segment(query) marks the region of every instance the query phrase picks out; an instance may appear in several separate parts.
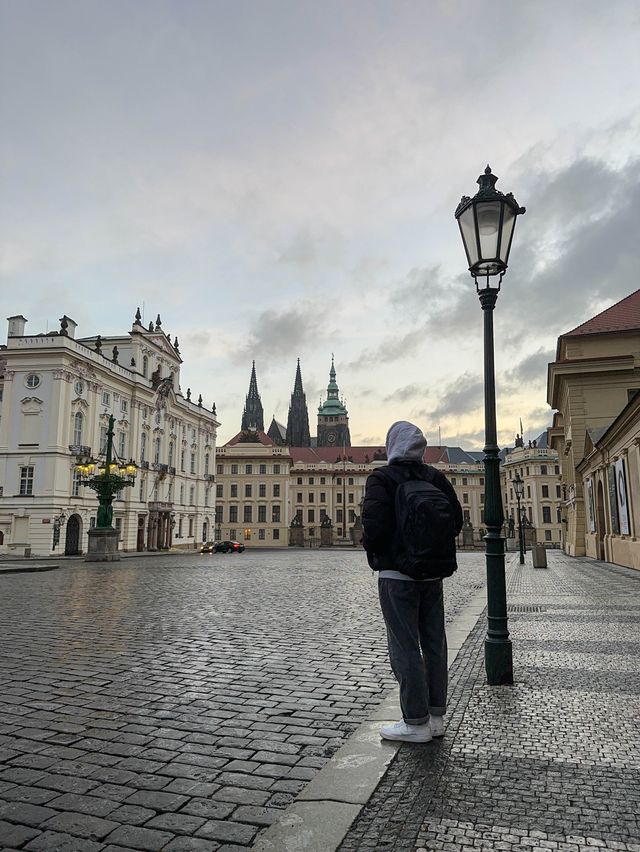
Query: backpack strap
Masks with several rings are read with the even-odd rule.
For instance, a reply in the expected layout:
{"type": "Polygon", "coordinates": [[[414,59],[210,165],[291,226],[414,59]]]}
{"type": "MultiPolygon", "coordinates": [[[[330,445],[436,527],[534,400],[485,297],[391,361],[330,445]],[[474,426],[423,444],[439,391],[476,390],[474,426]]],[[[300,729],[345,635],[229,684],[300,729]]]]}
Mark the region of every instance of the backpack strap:
{"type": "Polygon", "coordinates": [[[434,484],[436,470],[428,465],[419,465],[396,464],[377,469],[378,471],[386,480],[394,483],[393,494],[400,483],[414,480],[422,480],[434,484]],[[418,472],[423,475],[414,475],[418,472]]]}

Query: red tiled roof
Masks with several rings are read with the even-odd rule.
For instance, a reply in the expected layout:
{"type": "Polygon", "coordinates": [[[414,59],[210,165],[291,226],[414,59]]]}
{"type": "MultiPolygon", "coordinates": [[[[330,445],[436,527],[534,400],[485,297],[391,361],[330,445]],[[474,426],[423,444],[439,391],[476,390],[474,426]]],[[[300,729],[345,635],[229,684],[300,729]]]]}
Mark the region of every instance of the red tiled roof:
{"type": "MultiPolygon", "coordinates": [[[[331,464],[342,462],[343,456],[343,447],[290,447],[289,451],[294,463],[301,462],[315,464],[323,462],[331,464]]],[[[347,463],[356,464],[366,464],[374,461],[375,454],[385,453],[385,446],[352,446],[344,448],[344,454],[347,463]]]]}
{"type": "Polygon", "coordinates": [[[242,440],[246,433],[240,432],[227,442],[224,446],[232,446],[241,443],[245,443],[249,444],[254,443],[259,443],[264,446],[275,446],[274,442],[269,437],[266,433],[262,431],[257,432],[258,441],[244,441],[242,440]]]}
{"type": "Polygon", "coordinates": [[[432,464],[440,462],[447,463],[449,462],[447,447],[435,446],[426,446],[423,458],[424,462],[428,464],[432,464]]]}
{"type": "Polygon", "coordinates": [[[640,290],[637,290],[617,303],[562,336],[564,337],[623,331],[640,330],[640,290]]]}

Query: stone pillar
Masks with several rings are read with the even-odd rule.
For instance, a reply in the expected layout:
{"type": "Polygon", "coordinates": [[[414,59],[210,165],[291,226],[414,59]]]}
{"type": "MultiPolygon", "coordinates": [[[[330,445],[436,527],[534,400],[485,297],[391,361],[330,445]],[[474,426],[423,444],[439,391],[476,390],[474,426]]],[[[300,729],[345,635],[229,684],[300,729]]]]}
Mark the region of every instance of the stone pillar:
{"type": "Polygon", "coordinates": [[[294,525],[292,524],[289,530],[289,546],[298,547],[304,547],[304,528],[301,524],[299,525],[294,525]]]}
{"type": "Polygon", "coordinates": [[[118,541],[119,535],[117,530],[111,527],[106,528],[96,527],[88,531],[88,549],[85,557],[85,561],[92,562],[111,562],[120,560],[120,554],[118,550],[118,541]]]}
{"type": "Polygon", "coordinates": [[[321,526],[321,546],[331,546],[333,543],[333,531],[332,526],[321,526]]]}

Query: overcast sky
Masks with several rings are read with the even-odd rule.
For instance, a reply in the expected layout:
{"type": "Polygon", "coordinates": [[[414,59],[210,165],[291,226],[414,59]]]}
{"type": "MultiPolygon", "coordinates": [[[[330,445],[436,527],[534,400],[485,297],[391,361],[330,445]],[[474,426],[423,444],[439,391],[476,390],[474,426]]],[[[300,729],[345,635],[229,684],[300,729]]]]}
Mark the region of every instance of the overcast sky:
{"type": "Polygon", "coordinates": [[[500,442],[512,443],[521,417],[531,439],[549,422],[545,372],[558,336],[637,288],[640,263],[640,4],[633,2],[465,0],[220,1],[216,0],[0,0],[0,296],[3,315],[25,314],[30,334],[57,327],[63,312],[79,322],[78,335],[121,333],[129,328],[139,304],[148,323],[160,312],[165,332],[178,335],[184,360],[182,386],[217,404],[222,442],[237,433],[254,358],[267,423],[273,414],[284,423],[299,356],[313,431],[334,351],[338,382],[349,408],[352,443],[379,442],[394,419],[414,419],[430,440],[476,448],[482,445],[482,316],[453,215],[461,194],[472,195],[486,162],[528,211],[517,223],[514,246],[495,315],[500,442]]]}

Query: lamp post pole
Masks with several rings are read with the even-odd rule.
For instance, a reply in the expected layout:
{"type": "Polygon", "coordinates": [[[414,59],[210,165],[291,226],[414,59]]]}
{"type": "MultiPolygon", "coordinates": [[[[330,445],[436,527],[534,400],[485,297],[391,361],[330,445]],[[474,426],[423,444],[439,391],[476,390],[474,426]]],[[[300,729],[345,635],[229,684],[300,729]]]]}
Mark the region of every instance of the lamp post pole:
{"type": "Polygon", "coordinates": [[[518,524],[519,548],[519,564],[524,564],[524,544],[522,520],[521,505],[520,501],[523,495],[524,483],[518,473],[513,482],[517,502],[518,524]]]}
{"type": "Polygon", "coordinates": [[[507,612],[504,539],[502,533],[504,518],[499,471],[500,461],[497,439],[493,315],[503,276],[506,270],[517,216],[526,211],[517,204],[511,193],[505,195],[494,188],[497,178],[488,166],[478,180],[479,189],[474,197],[463,196],[455,212],[463,241],[471,275],[474,279],[483,314],[484,333],[485,481],[485,537],[487,585],[487,605],[488,623],[485,641],[485,667],[489,685],[507,685],[513,683],[512,647],[507,625],[507,612]],[[499,276],[492,287],[490,282],[499,276]]]}
{"type": "Polygon", "coordinates": [[[484,318],[484,375],[485,431],[484,461],[485,469],[485,524],[487,531],[485,536],[487,585],[487,604],[488,626],[485,641],[485,665],[489,684],[513,684],[512,647],[507,625],[507,612],[504,543],[502,531],[504,521],[499,470],[500,463],[496,419],[493,314],[497,300],[498,289],[486,287],[478,291],[484,318]]]}

